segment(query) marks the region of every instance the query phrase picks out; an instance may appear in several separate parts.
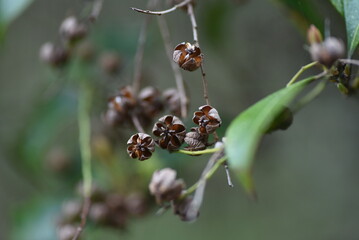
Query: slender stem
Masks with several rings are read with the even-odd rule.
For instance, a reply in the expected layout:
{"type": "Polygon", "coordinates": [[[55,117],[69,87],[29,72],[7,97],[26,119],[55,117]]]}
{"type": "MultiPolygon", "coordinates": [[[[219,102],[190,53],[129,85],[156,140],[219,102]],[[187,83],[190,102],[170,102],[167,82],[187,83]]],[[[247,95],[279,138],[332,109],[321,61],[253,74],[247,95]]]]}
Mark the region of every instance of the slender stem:
{"type": "MultiPolygon", "coordinates": [[[[146,16],[142,25],[138,41],[135,59],[134,62],[134,67],[133,88],[134,96],[135,94],[136,96],[140,89],[141,85],[141,80],[142,70],[143,60],[145,45],[147,37],[147,32],[150,20],[151,20],[150,16],[146,16]]],[[[155,5],[157,2],[157,0],[151,0],[147,3],[149,7],[155,5]]]]}
{"type": "Polygon", "coordinates": [[[185,87],[183,77],[177,64],[173,61],[172,56],[172,45],[170,37],[170,35],[167,23],[165,19],[166,18],[158,18],[158,22],[160,30],[163,40],[168,58],[170,62],[174,75],[178,91],[180,96],[181,110],[181,114],[182,118],[186,118],[187,114],[187,111],[188,99],[186,95],[185,87]]]}
{"type": "Polygon", "coordinates": [[[171,8],[166,10],[160,11],[156,11],[144,10],[132,7],[131,9],[138,12],[146,14],[155,15],[162,15],[173,12],[174,11],[181,7],[185,6],[193,1],[194,0],[184,0],[184,1],[180,3],[175,5],[171,8]]]}
{"type": "MultiPolygon", "coordinates": [[[[221,165],[222,164],[227,160],[227,158],[226,156],[221,158],[209,169],[209,171],[204,175],[203,180],[207,180],[211,178],[216,171],[221,165]]],[[[189,188],[186,191],[181,197],[181,199],[183,199],[187,196],[193,193],[198,187],[201,181],[200,179],[198,182],[197,182],[189,188]]]]}
{"type": "Polygon", "coordinates": [[[351,64],[359,66],[359,60],[347,59],[339,59],[339,61],[340,61],[347,64],[351,64]]]}
{"type": "Polygon", "coordinates": [[[234,186],[232,182],[230,174],[228,164],[226,160],[223,164],[224,166],[227,178],[228,185],[231,187],[235,187],[234,186]]]}
{"type": "Polygon", "coordinates": [[[197,30],[197,24],[193,8],[193,5],[190,1],[187,6],[187,14],[189,15],[192,26],[193,34],[194,44],[198,46],[199,47],[198,33],[197,30]]]}
{"type": "Polygon", "coordinates": [[[324,90],[327,83],[327,81],[323,80],[315,86],[316,87],[305,96],[301,99],[293,109],[293,113],[295,113],[299,111],[301,109],[306,105],[311,102],[317,97],[318,97],[320,93],[324,90]]]}
{"type": "Polygon", "coordinates": [[[303,72],[312,67],[316,65],[319,62],[314,61],[316,62],[313,62],[311,63],[301,67],[301,68],[286,85],[287,87],[293,84],[299,77],[303,72]]]}
{"type": "Polygon", "coordinates": [[[206,73],[204,72],[203,63],[201,63],[200,70],[201,68],[202,82],[203,84],[204,98],[207,105],[210,105],[208,94],[208,83],[206,79],[206,73]]]}
{"type": "Polygon", "coordinates": [[[81,215],[81,222],[73,239],[74,240],[78,239],[86,224],[86,221],[89,210],[91,204],[90,199],[92,181],[91,158],[91,134],[90,111],[91,95],[91,91],[88,87],[84,85],[81,90],[79,99],[78,110],[79,137],[79,141],[82,164],[83,186],[84,203],[81,215]]]}
{"type": "Polygon", "coordinates": [[[179,153],[181,153],[189,155],[196,155],[209,154],[217,152],[223,149],[224,148],[213,148],[209,149],[197,151],[193,151],[181,150],[176,151],[179,153]]]}
{"type": "Polygon", "coordinates": [[[138,132],[143,133],[145,133],[144,129],[141,124],[137,116],[138,115],[132,114],[131,117],[132,117],[132,121],[134,125],[138,132]]]}

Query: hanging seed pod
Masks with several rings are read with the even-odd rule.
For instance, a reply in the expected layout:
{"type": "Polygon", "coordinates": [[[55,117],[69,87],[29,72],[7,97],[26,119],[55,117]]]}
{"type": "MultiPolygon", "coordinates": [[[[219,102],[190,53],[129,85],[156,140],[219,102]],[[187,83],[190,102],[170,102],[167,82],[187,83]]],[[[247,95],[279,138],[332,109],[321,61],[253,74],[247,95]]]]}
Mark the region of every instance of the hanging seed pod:
{"type": "Polygon", "coordinates": [[[155,117],[158,113],[162,111],[163,107],[163,102],[161,98],[160,92],[154,87],[150,86],[141,90],[141,91],[138,96],[139,102],[140,108],[141,106],[141,113],[145,115],[147,118],[151,119],[155,117]]]}
{"type": "Polygon", "coordinates": [[[152,155],[152,151],[153,153],[155,149],[155,143],[153,139],[152,139],[150,135],[142,133],[138,133],[131,136],[127,143],[128,145],[127,152],[131,158],[137,158],[141,161],[149,159],[152,155]]]}
{"type": "Polygon", "coordinates": [[[192,45],[189,43],[182,43],[178,45],[175,48],[173,55],[173,59],[179,66],[185,70],[189,71],[193,71],[197,69],[201,66],[203,60],[203,56],[199,47],[192,45]]]}
{"type": "Polygon", "coordinates": [[[193,122],[199,126],[198,132],[202,134],[210,134],[214,132],[220,126],[222,122],[217,110],[211,106],[207,105],[204,105],[199,108],[200,111],[197,111],[194,113],[193,122]]]}
{"type": "Polygon", "coordinates": [[[52,66],[53,67],[60,67],[67,63],[68,58],[69,54],[67,50],[60,46],[56,46],[52,43],[48,42],[44,44],[43,44],[41,48],[40,49],[39,56],[42,61],[52,66]]]}
{"type": "Polygon", "coordinates": [[[181,114],[181,102],[180,95],[178,90],[174,88],[169,88],[171,89],[168,89],[163,92],[163,96],[165,100],[165,105],[168,109],[173,115],[180,116],[181,114]]]}
{"type": "Polygon", "coordinates": [[[186,133],[185,139],[184,140],[188,145],[185,149],[190,151],[194,151],[203,150],[207,148],[208,144],[208,134],[202,134],[198,132],[198,128],[192,128],[190,132],[186,133]]]}
{"type": "Polygon", "coordinates": [[[102,71],[106,73],[106,74],[113,75],[117,74],[121,70],[122,64],[121,59],[117,53],[115,52],[105,52],[107,53],[103,53],[100,58],[100,64],[102,71]]]}
{"type": "Polygon", "coordinates": [[[152,133],[159,138],[156,142],[161,148],[171,151],[178,149],[182,144],[186,133],[186,129],[182,122],[178,117],[170,115],[168,115],[159,119],[157,123],[155,123],[152,133]]]}
{"type": "Polygon", "coordinates": [[[198,211],[193,214],[192,212],[189,214],[190,211],[194,211],[191,209],[191,205],[193,201],[193,197],[191,196],[189,196],[184,199],[180,201],[175,201],[173,205],[173,208],[174,214],[178,215],[182,221],[193,221],[197,219],[199,215],[199,211],[198,211]]]}
{"type": "Polygon", "coordinates": [[[150,193],[155,196],[156,200],[156,201],[160,206],[164,202],[166,202],[174,200],[179,198],[185,186],[185,185],[182,179],[176,179],[177,174],[175,170],[168,168],[167,168],[154,172],[150,183],[149,186],[150,193]]]}
{"type": "Polygon", "coordinates": [[[83,38],[87,35],[88,29],[87,31],[87,26],[84,24],[79,22],[77,18],[73,16],[70,16],[65,19],[62,23],[59,29],[60,34],[66,41],[71,42],[77,41],[83,38]]]}

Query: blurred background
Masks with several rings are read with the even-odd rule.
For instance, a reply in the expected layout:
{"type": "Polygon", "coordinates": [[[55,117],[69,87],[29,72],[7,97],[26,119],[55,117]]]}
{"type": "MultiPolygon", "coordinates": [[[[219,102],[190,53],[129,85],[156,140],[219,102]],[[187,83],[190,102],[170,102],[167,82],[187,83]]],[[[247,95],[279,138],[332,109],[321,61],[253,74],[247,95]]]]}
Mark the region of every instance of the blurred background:
{"type": "MultiPolygon", "coordinates": [[[[122,194],[132,193],[123,185],[131,185],[147,194],[147,184],[153,170],[159,167],[170,166],[176,169],[180,177],[190,186],[197,180],[206,163],[206,156],[194,158],[167,154],[162,150],[152,159],[142,162],[131,159],[124,153],[127,140],[135,131],[127,127],[117,130],[104,129],[100,116],[107,110],[107,98],[117,93],[117,88],[131,83],[138,36],[145,16],[131,11],[130,7],[146,8],[146,0],[120,1],[106,0],[100,15],[84,42],[91,48],[91,60],[85,64],[76,58],[63,69],[53,69],[39,60],[39,49],[46,42],[61,42],[57,31],[64,18],[71,15],[82,16],[91,1],[77,0],[35,0],[8,26],[0,44],[0,228],[0,239],[27,240],[43,240],[56,239],[57,224],[64,213],[64,204],[74,199],[81,200],[75,189],[81,179],[81,173],[76,116],[78,86],[76,78],[89,78],[99,88],[92,102],[93,143],[98,152],[94,154],[94,180],[103,191],[110,192],[116,190],[122,194]],[[105,75],[101,69],[100,58],[107,52],[117,53],[120,57],[121,71],[113,75],[105,75]],[[100,155],[113,139],[110,164],[100,155]]],[[[345,97],[330,83],[322,95],[295,116],[293,125],[287,130],[266,135],[255,158],[254,178],[259,196],[258,202],[250,201],[237,181],[233,189],[227,186],[224,170],[220,169],[208,183],[199,219],[193,223],[182,222],[170,210],[162,216],[156,216],[157,207],[151,199],[145,215],[127,218],[121,229],[90,222],[83,235],[83,239],[209,239],[315,239],[326,240],[343,239],[350,240],[359,239],[359,173],[359,147],[359,109],[357,96],[345,97]]],[[[305,31],[309,23],[315,23],[320,29],[324,29],[324,19],[330,19],[330,34],[345,40],[345,22],[328,1],[264,0],[207,0],[198,2],[195,9],[198,22],[199,39],[204,56],[211,102],[220,112],[223,122],[219,135],[223,136],[227,126],[236,115],[260,99],[284,86],[300,67],[312,61],[305,47],[305,31]]],[[[156,20],[154,16],[148,30],[148,39],[144,49],[143,86],[153,85],[162,91],[175,85],[156,20]]],[[[182,42],[192,42],[192,29],[186,13],[180,10],[166,16],[174,46],[182,42]]],[[[182,72],[191,101],[189,115],[203,104],[200,72],[182,72]]],[[[163,2],[162,9],[170,6],[168,2],[163,2]]],[[[189,116],[184,122],[191,125],[189,116]]],[[[319,72],[315,70],[306,74],[319,72]]]]}

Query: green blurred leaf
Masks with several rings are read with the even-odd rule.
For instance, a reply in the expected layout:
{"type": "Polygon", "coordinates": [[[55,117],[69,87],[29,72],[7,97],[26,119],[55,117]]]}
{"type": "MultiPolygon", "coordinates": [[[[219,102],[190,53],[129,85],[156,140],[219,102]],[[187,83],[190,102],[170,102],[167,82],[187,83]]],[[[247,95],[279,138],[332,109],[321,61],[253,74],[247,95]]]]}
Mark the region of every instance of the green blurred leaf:
{"type": "Polygon", "coordinates": [[[343,0],[330,0],[333,5],[342,16],[344,13],[343,4],[343,0]]]}
{"type": "Polygon", "coordinates": [[[29,6],[32,1],[33,0],[0,0],[0,41],[2,39],[6,29],[9,24],[28,6],[29,6]]]}
{"type": "Polygon", "coordinates": [[[340,14],[345,18],[347,35],[348,53],[348,57],[351,57],[357,47],[359,43],[359,1],[357,0],[330,0],[331,2],[340,14]]]}
{"type": "Polygon", "coordinates": [[[234,119],[226,131],[226,151],[231,168],[236,172],[246,191],[252,196],[255,194],[251,174],[252,167],[256,150],[262,137],[282,110],[284,106],[286,106],[315,78],[311,77],[285,88],[280,90],[272,94],[261,100],[243,112],[234,119]]]}
{"type": "Polygon", "coordinates": [[[305,33],[307,29],[310,24],[314,24],[322,33],[324,27],[323,22],[323,18],[320,14],[316,9],[314,4],[309,0],[302,0],[298,1],[288,0],[277,0],[277,1],[288,9],[291,15],[291,17],[298,26],[305,33]]]}
{"type": "Polygon", "coordinates": [[[25,171],[33,177],[41,179],[43,175],[43,165],[44,155],[53,142],[58,138],[61,132],[68,127],[71,122],[73,122],[76,115],[76,99],[70,94],[64,92],[39,104],[33,114],[27,122],[28,122],[23,131],[20,135],[15,147],[16,148],[14,152],[16,155],[14,158],[21,169],[25,171]]]}

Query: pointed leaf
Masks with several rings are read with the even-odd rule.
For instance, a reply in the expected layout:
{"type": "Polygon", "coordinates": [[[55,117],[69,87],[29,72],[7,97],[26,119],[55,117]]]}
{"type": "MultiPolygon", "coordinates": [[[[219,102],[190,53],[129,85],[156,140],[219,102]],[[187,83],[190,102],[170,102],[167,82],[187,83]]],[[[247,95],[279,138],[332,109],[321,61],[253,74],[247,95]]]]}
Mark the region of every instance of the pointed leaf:
{"type": "Polygon", "coordinates": [[[344,15],[343,2],[343,0],[330,0],[333,5],[341,15],[344,15]]]}
{"type": "Polygon", "coordinates": [[[347,32],[348,48],[348,54],[350,58],[359,44],[359,1],[357,0],[345,0],[344,2],[343,0],[344,13],[346,25],[347,32]]]}
{"type": "Polygon", "coordinates": [[[280,90],[272,94],[261,100],[243,112],[232,121],[226,132],[226,140],[225,149],[231,169],[235,171],[246,191],[253,196],[255,195],[253,182],[251,176],[251,171],[256,150],[262,137],[285,106],[292,102],[297,95],[311,82],[316,78],[311,77],[285,88],[280,90]]]}

